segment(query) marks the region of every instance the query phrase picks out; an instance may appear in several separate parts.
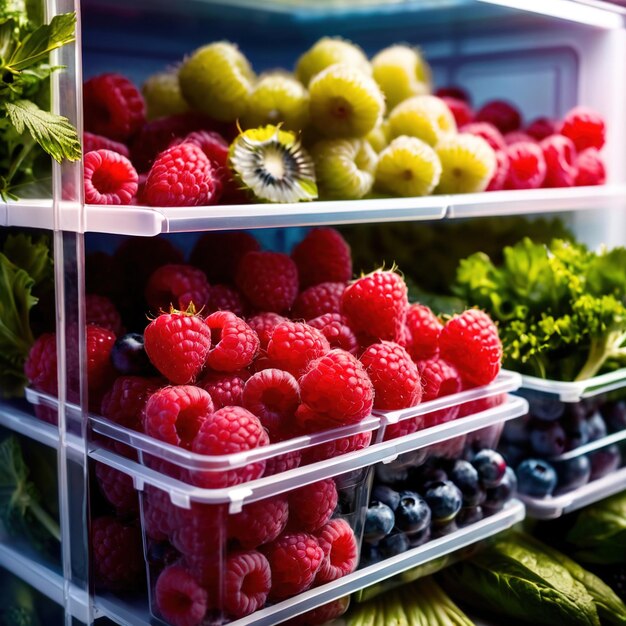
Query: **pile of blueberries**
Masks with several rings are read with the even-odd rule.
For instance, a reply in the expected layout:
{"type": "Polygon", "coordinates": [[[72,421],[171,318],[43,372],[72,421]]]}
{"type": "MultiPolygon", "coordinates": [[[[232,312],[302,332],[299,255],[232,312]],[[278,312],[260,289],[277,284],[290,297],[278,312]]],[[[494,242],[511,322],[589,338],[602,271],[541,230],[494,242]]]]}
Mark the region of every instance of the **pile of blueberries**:
{"type": "Polygon", "coordinates": [[[470,453],[469,458],[453,460],[441,457],[431,457],[425,463],[417,465],[411,453],[403,455],[391,463],[377,465],[364,530],[361,566],[367,566],[423,544],[430,539],[446,534],[475,522],[502,509],[506,502],[516,493],[516,476],[499,453],[490,449],[483,449],[475,453],[470,453]]]}
{"type": "Polygon", "coordinates": [[[530,411],[528,415],[505,424],[499,449],[509,465],[516,470],[519,492],[534,497],[545,497],[570,491],[614,471],[622,465],[626,454],[624,443],[613,443],[585,453],[575,454],[576,449],[586,444],[600,440],[612,433],[626,430],[626,399],[608,400],[600,398],[585,399],[576,403],[563,403],[556,397],[524,390],[524,394],[529,401],[530,411]]]}

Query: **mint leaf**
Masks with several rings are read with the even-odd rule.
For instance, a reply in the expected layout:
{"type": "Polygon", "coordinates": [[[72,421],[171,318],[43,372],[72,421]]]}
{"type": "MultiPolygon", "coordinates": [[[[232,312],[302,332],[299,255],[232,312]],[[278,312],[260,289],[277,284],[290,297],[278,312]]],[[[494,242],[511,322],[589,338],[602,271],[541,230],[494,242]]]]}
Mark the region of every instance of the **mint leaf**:
{"type": "Polygon", "coordinates": [[[78,160],[81,155],[80,142],[76,131],[67,118],[42,110],[34,103],[28,100],[18,100],[12,103],[6,102],[5,107],[11,121],[17,132],[21,134],[26,128],[38,144],[59,163],[65,158],[72,161],[78,160]]]}
{"type": "Polygon", "coordinates": [[[16,235],[9,235],[6,240],[4,247],[4,253],[8,259],[18,267],[25,271],[33,280],[36,286],[44,281],[52,281],[53,269],[53,263],[50,254],[50,246],[47,237],[42,237],[34,241],[29,236],[21,233],[16,235]]]}

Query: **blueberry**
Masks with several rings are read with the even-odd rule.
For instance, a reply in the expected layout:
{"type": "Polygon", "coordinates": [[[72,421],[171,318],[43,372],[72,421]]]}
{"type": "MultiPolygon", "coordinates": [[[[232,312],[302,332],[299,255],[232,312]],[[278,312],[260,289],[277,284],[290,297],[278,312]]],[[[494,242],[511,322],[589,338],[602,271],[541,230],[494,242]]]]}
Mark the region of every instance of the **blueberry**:
{"type": "Polygon", "coordinates": [[[514,444],[515,443],[503,443],[499,446],[499,450],[506,462],[507,466],[515,468],[526,458],[530,455],[526,446],[514,444]]]}
{"type": "Polygon", "coordinates": [[[398,529],[404,532],[409,536],[422,531],[429,526],[431,519],[431,512],[425,500],[415,492],[404,491],[400,493],[400,501],[395,513],[395,522],[398,529]]]}
{"type": "Polygon", "coordinates": [[[375,564],[383,560],[383,556],[380,552],[377,546],[374,546],[370,544],[363,544],[360,561],[360,566],[363,567],[375,564]]]}
{"type": "Polygon", "coordinates": [[[453,520],[462,506],[463,498],[461,491],[452,481],[441,481],[443,482],[433,483],[426,492],[424,497],[431,511],[433,521],[439,523],[444,523],[453,520]]]}
{"type": "Polygon", "coordinates": [[[413,548],[420,546],[430,540],[431,536],[431,530],[430,525],[423,530],[417,533],[410,536],[410,547],[413,548]]]}
{"type": "Polygon", "coordinates": [[[474,456],[471,462],[473,466],[477,469],[479,477],[483,487],[488,488],[495,487],[500,481],[505,474],[506,464],[502,456],[496,451],[489,449],[483,449],[474,456]]]}
{"type": "Polygon", "coordinates": [[[622,459],[621,453],[619,447],[614,444],[589,454],[589,458],[591,465],[591,473],[590,480],[594,480],[610,473],[614,471],[620,467],[622,459]]]}
{"type": "Polygon", "coordinates": [[[557,477],[555,469],[548,463],[542,460],[534,459],[525,459],[518,467],[516,472],[519,492],[534,497],[543,497],[551,495],[555,488],[557,481],[557,477]]]}
{"type": "Polygon", "coordinates": [[[481,520],[484,515],[481,506],[473,506],[469,507],[463,507],[459,512],[455,520],[458,526],[461,527],[467,526],[481,520]]]}
{"type": "Polygon", "coordinates": [[[469,462],[464,460],[457,460],[450,474],[450,479],[461,491],[463,495],[463,506],[474,506],[480,503],[484,496],[484,492],[481,487],[478,472],[474,466],[469,462]]]}
{"type": "Polygon", "coordinates": [[[523,417],[515,419],[509,420],[504,424],[502,435],[503,440],[510,443],[520,444],[525,444],[528,439],[528,420],[523,417]]]}
{"type": "Polygon", "coordinates": [[[588,419],[587,423],[589,435],[589,441],[592,442],[607,436],[607,426],[604,419],[599,411],[595,411],[588,419]]]}
{"type": "Polygon", "coordinates": [[[410,543],[407,535],[401,532],[399,532],[388,536],[381,540],[378,546],[379,551],[384,558],[388,558],[404,552],[410,548],[410,543]]]}
{"type": "Polygon", "coordinates": [[[566,434],[566,444],[565,449],[570,450],[574,449],[589,442],[590,438],[590,430],[589,423],[586,417],[572,416],[563,419],[563,428],[566,434]]]}
{"type": "Polygon", "coordinates": [[[447,535],[458,530],[458,526],[456,518],[445,522],[441,522],[434,525],[431,530],[431,534],[433,539],[447,535]]]}
{"type": "Polygon", "coordinates": [[[371,544],[375,544],[388,535],[393,530],[395,523],[395,517],[393,512],[385,503],[373,501],[370,505],[366,513],[366,517],[364,529],[364,541],[371,544]]]}
{"type": "Polygon", "coordinates": [[[530,409],[530,414],[538,419],[549,421],[558,419],[562,416],[566,406],[561,402],[557,396],[534,390],[523,388],[515,392],[528,400],[530,409]]]}
{"type": "Polygon", "coordinates": [[[425,491],[431,483],[444,481],[448,479],[448,476],[445,470],[432,461],[423,465],[412,472],[411,480],[417,490],[421,492],[425,491]]]}
{"type": "Polygon", "coordinates": [[[409,469],[406,467],[396,467],[393,462],[388,464],[382,463],[378,463],[375,469],[376,479],[380,482],[386,484],[397,484],[404,483],[407,479],[409,475],[409,469]]]}
{"type": "Polygon", "coordinates": [[[517,488],[517,479],[514,471],[509,467],[507,467],[505,474],[499,485],[486,491],[486,498],[483,507],[491,512],[498,511],[502,509],[505,503],[515,495],[517,488]]]}
{"type": "Polygon", "coordinates": [[[589,480],[591,472],[591,463],[585,454],[571,459],[556,463],[554,467],[557,473],[558,481],[558,491],[561,492],[569,491],[585,485],[589,480]]]}
{"type": "Polygon", "coordinates": [[[386,505],[394,511],[396,510],[400,501],[400,494],[386,485],[379,484],[374,487],[371,494],[371,500],[380,502],[386,505]]]}
{"type": "Polygon", "coordinates": [[[153,373],[153,368],[144,349],[144,340],[143,335],[136,333],[129,333],[117,339],[111,351],[111,361],[116,370],[122,374],[127,375],[143,375],[153,373]]]}
{"type": "Polygon", "coordinates": [[[611,433],[620,431],[626,429],[626,400],[621,400],[619,401],[606,403],[601,409],[602,414],[605,420],[608,429],[611,433]]]}
{"type": "Polygon", "coordinates": [[[560,455],[565,451],[566,443],[566,433],[558,422],[546,422],[537,425],[530,431],[530,444],[532,449],[535,454],[543,457],[551,457],[560,455]]]}

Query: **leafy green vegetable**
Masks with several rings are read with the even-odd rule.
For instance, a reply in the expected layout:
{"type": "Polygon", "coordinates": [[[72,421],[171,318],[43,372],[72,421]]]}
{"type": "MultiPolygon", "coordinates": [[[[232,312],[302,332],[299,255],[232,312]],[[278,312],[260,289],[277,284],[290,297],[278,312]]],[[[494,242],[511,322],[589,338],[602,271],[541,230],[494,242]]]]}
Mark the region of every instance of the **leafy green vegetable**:
{"type": "Polygon", "coordinates": [[[40,621],[36,609],[34,593],[31,588],[15,576],[7,576],[2,582],[0,586],[0,626],[40,626],[40,621]]]}

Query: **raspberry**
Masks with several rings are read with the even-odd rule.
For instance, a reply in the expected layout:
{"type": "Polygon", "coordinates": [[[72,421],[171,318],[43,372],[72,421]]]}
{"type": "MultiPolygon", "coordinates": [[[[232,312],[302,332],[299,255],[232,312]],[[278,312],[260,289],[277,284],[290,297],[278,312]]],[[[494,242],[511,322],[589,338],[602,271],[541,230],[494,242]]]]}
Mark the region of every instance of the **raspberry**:
{"type": "Polygon", "coordinates": [[[141,532],[138,527],[124,525],[113,517],[105,516],[93,520],[91,528],[91,543],[94,573],[97,584],[102,587],[113,590],[127,590],[135,588],[141,583],[145,567],[144,563],[141,532]]]}
{"type": "Polygon", "coordinates": [[[117,335],[123,334],[123,329],[120,315],[112,301],[108,297],[92,294],[88,294],[85,299],[86,313],[86,323],[96,325],[109,330],[117,335]]]}
{"type": "Polygon", "coordinates": [[[356,538],[350,525],[344,519],[334,519],[327,523],[317,534],[318,541],[324,553],[324,559],[315,579],[316,584],[321,584],[338,579],[354,571],[358,564],[358,547],[356,538]]]}
{"type": "Polygon", "coordinates": [[[228,284],[233,283],[239,262],[247,252],[260,251],[260,246],[256,239],[244,231],[218,232],[208,232],[198,239],[191,253],[190,263],[205,272],[208,279],[211,283],[223,282],[228,284]]]}
{"type": "Polygon", "coordinates": [[[103,416],[120,425],[138,431],[142,430],[141,421],[141,415],[149,396],[159,388],[159,380],[134,376],[122,376],[115,380],[111,389],[104,395],[101,405],[101,412],[103,416]]]}
{"type": "Polygon", "coordinates": [[[154,366],[170,381],[177,384],[185,384],[193,381],[203,368],[211,346],[211,331],[201,318],[194,315],[173,310],[172,312],[162,314],[151,322],[144,331],[144,341],[146,353],[154,366]]]}
{"type": "Polygon", "coordinates": [[[272,579],[270,565],[266,557],[258,551],[251,551],[247,552],[236,552],[229,555],[226,561],[226,568],[224,580],[224,597],[223,608],[228,615],[236,619],[250,614],[263,607],[266,601],[272,585],[272,579]]]}
{"type": "Polygon", "coordinates": [[[252,413],[258,417],[269,434],[272,441],[284,439],[293,429],[293,425],[295,412],[300,402],[299,387],[295,378],[289,373],[279,369],[269,368],[255,374],[246,382],[243,392],[243,406],[252,413]]]}
{"type": "Polygon", "coordinates": [[[208,205],[216,202],[216,174],[209,160],[200,148],[192,144],[184,143],[165,150],[158,155],[149,173],[142,196],[143,200],[150,206],[163,206],[167,207],[208,205]]]}
{"type": "Polygon", "coordinates": [[[462,100],[453,97],[445,96],[442,99],[450,110],[455,120],[457,127],[460,127],[473,121],[474,114],[469,104],[462,100]]]}
{"type": "Polygon", "coordinates": [[[464,380],[475,385],[485,385],[491,382],[499,373],[502,354],[502,347],[495,324],[487,314],[477,309],[469,309],[460,315],[456,315],[446,323],[440,337],[440,346],[441,356],[455,367],[464,380]]]}
{"type": "Polygon", "coordinates": [[[151,395],[146,404],[142,416],[143,429],[145,433],[167,443],[187,449],[192,449],[192,443],[204,424],[208,421],[214,409],[211,397],[207,392],[200,388],[188,385],[162,388],[151,395]]]}
{"type": "Polygon", "coordinates": [[[417,303],[407,307],[406,325],[408,330],[408,335],[406,348],[412,359],[416,360],[422,360],[430,358],[434,356],[438,353],[438,341],[443,326],[439,320],[434,314],[428,306],[417,303]]]}
{"type": "Polygon", "coordinates": [[[222,311],[229,311],[240,317],[244,315],[244,303],[239,293],[229,286],[219,284],[210,286],[210,297],[209,312],[222,311]]]}
{"type": "Polygon", "coordinates": [[[362,364],[352,355],[342,350],[331,350],[328,354],[312,362],[304,376],[300,379],[301,399],[305,409],[301,405],[296,414],[296,418],[306,430],[317,430],[327,427],[333,427],[355,423],[369,415],[372,409],[374,392],[372,384],[362,364]]]}
{"type": "Polygon", "coordinates": [[[355,332],[362,332],[382,340],[396,341],[400,338],[405,319],[408,304],[407,297],[407,288],[401,276],[392,271],[376,271],[354,281],[346,289],[342,297],[342,312],[348,319],[352,328],[355,332]]]}
{"type": "Polygon", "coordinates": [[[324,526],[332,516],[338,504],[338,493],[334,480],[330,478],[296,489],[288,494],[289,502],[289,528],[293,530],[302,530],[308,532],[316,531],[324,526]]]}
{"type": "Polygon", "coordinates": [[[391,410],[412,407],[420,402],[422,394],[421,382],[417,366],[412,360],[408,352],[398,344],[391,342],[382,342],[370,345],[361,356],[360,360],[367,372],[374,387],[374,408],[384,410],[391,410]]]}
{"type": "Polygon", "coordinates": [[[273,542],[263,547],[262,551],[268,559],[272,574],[272,586],[269,596],[269,600],[276,601],[293,596],[307,590],[312,584],[325,556],[315,536],[305,533],[285,533],[273,542]]]}
{"type": "Polygon", "coordinates": [[[507,146],[522,142],[525,143],[536,143],[535,139],[528,135],[524,132],[519,130],[506,133],[504,136],[504,141],[507,146]]]}
{"type": "Polygon", "coordinates": [[[283,626],[319,626],[331,622],[337,618],[341,617],[347,610],[349,605],[350,595],[331,602],[330,602],[283,622],[283,626]]]}
{"type": "MultiPolygon", "coordinates": [[[[459,406],[459,417],[463,417],[468,415],[472,415],[501,405],[506,401],[506,394],[499,394],[464,403],[459,406]]],[[[472,435],[480,435],[482,431],[477,431],[472,435]]],[[[486,429],[487,433],[490,429],[486,429]]],[[[488,446],[480,446],[484,448],[488,446]]]]}
{"type": "Polygon", "coordinates": [[[252,362],[259,349],[259,338],[244,320],[227,311],[217,311],[206,318],[205,322],[211,332],[212,346],[207,356],[206,365],[215,370],[227,372],[233,372],[245,368],[252,362]]]}
{"type": "Polygon", "coordinates": [[[109,503],[113,505],[119,515],[136,514],[139,509],[138,494],[134,487],[132,477],[102,463],[96,462],[95,467],[95,472],[98,483],[103,494],[109,503]]]}
{"type": "Polygon", "coordinates": [[[39,336],[31,347],[24,366],[24,372],[31,385],[36,389],[52,395],[58,395],[57,364],[56,333],[47,333],[39,336]]]}
{"type": "Polygon", "coordinates": [[[509,172],[510,165],[508,156],[506,152],[501,150],[495,151],[496,159],[496,169],[485,191],[496,191],[504,189],[509,172]]]}
{"type": "Polygon", "coordinates": [[[440,98],[444,98],[448,97],[457,99],[462,101],[468,104],[471,104],[471,97],[469,93],[464,89],[460,87],[456,86],[450,86],[446,87],[441,87],[436,90],[434,95],[440,98]]]}
{"type": "Polygon", "coordinates": [[[573,141],[577,151],[581,151],[591,147],[599,150],[605,145],[605,123],[601,115],[591,109],[584,107],[576,107],[567,113],[563,121],[559,132],[573,141]]]}
{"type": "Polygon", "coordinates": [[[425,427],[425,424],[423,416],[410,417],[412,418],[403,419],[395,423],[387,425],[384,432],[384,436],[383,440],[387,441],[412,434],[420,430],[425,427]]]}
{"type": "Polygon", "coordinates": [[[297,377],[304,373],[309,363],[330,351],[330,345],[321,332],[304,323],[287,321],[275,326],[267,348],[267,355],[276,366],[287,371],[297,377]]]}
{"type": "Polygon", "coordinates": [[[341,306],[341,297],[346,287],[345,283],[333,282],[328,282],[315,285],[301,292],[297,297],[291,312],[292,319],[300,319],[309,320],[320,316],[327,313],[339,313],[341,306]]]}
{"type": "Polygon", "coordinates": [[[147,485],[143,496],[142,519],[143,527],[147,536],[157,541],[162,541],[167,540],[169,536],[175,529],[177,525],[176,516],[176,508],[172,503],[169,496],[166,492],[147,485]]]}
{"type": "Polygon", "coordinates": [[[113,73],[107,73],[89,79],[84,85],[83,92],[85,130],[119,141],[124,141],[140,129],[145,121],[145,106],[142,96],[135,86],[126,77],[113,73]]]}
{"type": "Polygon", "coordinates": [[[324,282],[348,282],[352,277],[352,263],[350,247],[337,230],[330,228],[318,228],[310,231],[307,235],[293,250],[291,255],[297,266],[301,287],[304,288],[324,282]]]}
{"type": "Polygon", "coordinates": [[[103,136],[87,132],[83,132],[83,152],[86,154],[93,151],[100,150],[109,150],[117,153],[129,159],[129,151],[126,145],[103,136]]]}
{"type": "Polygon", "coordinates": [[[192,502],[189,509],[173,507],[174,517],[171,521],[172,527],[170,534],[172,543],[176,549],[187,556],[201,555],[207,557],[218,558],[222,547],[226,543],[227,509],[225,505],[208,504],[192,502]]]}
{"type": "MultiPolygon", "coordinates": [[[[459,374],[456,369],[442,359],[437,358],[418,362],[423,388],[423,402],[460,392],[462,387],[462,383],[459,374]]],[[[423,416],[423,427],[427,428],[442,423],[456,419],[459,413],[458,405],[449,408],[429,412],[423,416]]]]}
{"type": "Polygon", "coordinates": [[[459,132],[468,133],[482,138],[496,151],[504,149],[506,145],[503,136],[496,126],[488,122],[472,122],[461,127],[459,132]]]}
{"type": "Polygon", "coordinates": [[[170,305],[184,311],[192,302],[197,311],[208,305],[210,298],[210,287],[204,274],[199,270],[188,265],[169,264],[161,266],[152,273],[145,288],[145,297],[150,309],[155,312],[169,309],[170,305]]]}
{"type": "Polygon", "coordinates": [[[558,132],[557,125],[555,121],[545,117],[539,117],[532,121],[525,129],[526,134],[538,141],[545,139],[545,138],[558,132]]]}
{"type": "Polygon", "coordinates": [[[509,159],[509,169],[507,178],[505,185],[505,189],[531,189],[541,187],[546,175],[546,165],[542,150],[536,143],[527,143],[522,142],[507,146],[505,151],[509,159]]]}
{"type": "Polygon", "coordinates": [[[281,253],[252,251],[245,254],[239,264],[236,276],[236,284],[252,305],[261,310],[277,312],[281,312],[291,308],[296,298],[298,291],[298,271],[294,262],[286,255],[281,253]]]}
{"type": "Polygon", "coordinates": [[[240,513],[229,517],[228,524],[229,538],[237,541],[243,549],[252,549],[275,540],[283,531],[286,527],[289,513],[289,507],[286,495],[279,495],[245,505],[240,513]]]}
{"type": "Polygon", "coordinates": [[[248,372],[244,370],[232,373],[220,373],[210,372],[197,384],[210,394],[216,409],[226,406],[242,405],[244,385],[249,376],[248,372]]]}
{"type": "Polygon", "coordinates": [[[220,134],[214,131],[198,130],[190,133],[177,143],[190,143],[195,145],[201,149],[209,159],[216,170],[224,169],[228,169],[228,160],[229,144],[220,134]]]}
{"type": "Polygon", "coordinates": [[[371,431],[367,431],[350,436],[332,440],[303,450],[303,457],[302,461],[304,465],[310,464],[366,448],[370,444],[372,435],[371,431]]]}
{"type": "Polygon", "coordinates": [[[327,313],[308,321],[309,326],[318,329],[326,338],[331,348],[338,348],[356,355],[359,347],[359,342],[356,336],[348,324],[348,319],[344,316],[338,313],[327,313]]]}
{"type": "Polygon", "coordinates": [[[302,454],[298,449],[284,454],[277,455],[267,459],[264,473],[263,474],[264,477],[278,474],[299,467],[302,461],[302,454]]]}
{"type": "Polygon", "coordinates": [[[542,150],[546,164],[546,176],[543,183],[543,187],[569,187],[574,186],[577,174],[576,162],[577,158],[575,146],[572,141],[561,135],[556,134],[548,137],[541,141],[540,146],[542,150]]]}
{"type": "Polygon", "coordinates": [[[577,157],[576,164],[578,168],[578,174],[575,181],[575,186],[590,186],[604,184],[606,181],[606,173],[604,163],[601,156],[595,148],[589,148],[580,152],[577,157]]]}
{"type": "Polygon", "coordinates": [[[85,202],[93,204],[119,205],[129,204],[138,189],[138,178],[137,173],[129,160],[125,157],[113,151],[102,149],[86,153],[84,157],[84,174],[85,202]]]}
{"type": "Polygon", "coordinates": [[[110,356],[111,350],[116,340],[115,334],[109,330],[95,325],[89,325],[86,329],[87,351],[87,366],[88,386],[90,395],[97,394],[103,391],[109,387],[116,375],[115,371],[111,363],[110,356]]]}
{"type": "Polygon", "coordinates": [[[157,580],[155,590],[155,600],[157,609],[161,616],[172,626],[198,626],[203,622],[208,606],[208,594],[206,590],[200,587],[188,571],[179,565],[172,565],[163,570],[157,580]]]}
{"type": "Polygon", "coordinates": [[[260,341],[260,350],[266,350],[274,328],[280,324],[289,320],[282,316],[272,312],[265,312],[255,315],[247,320],[248,325],[257,333],[260,341]]]}
{"type": "Polygon", "coordinates": [[[126,239],[115,252],[114,259],[116,266],[115,273],[122,278],[126,277],[128,282],[125,289],[134,294],[137,289],[137,285],[144,285],[157,268],[163,265],[183,263],[183,254],[168,240],[160,237],[148,238],[139,237],[126,239]],[[133,272],[128,272],[129,267],[133,267],[133,272]]]}
{"type": "MultiPolygon", "coordinates": [[[[227,406],[216,411],[202,425],[193,442],[192,449],[194,453],[209,455],[222,455],[242,452],[264,446],[269,445],[269,438],[259,419],[244,408],[235,406],[227,406]]],[[[265,462],[261,461],[226,471],[198,471],[193,473],[193,479],[196,484],[205,488],[219,488],[238,484],[259,478],[265,469],[265,462]]]]}
{"type": "Polygon", "coordinates": [[[476,114],[475,119],[479,122],[488,122],[496,126],[501,133],[505,133],[517,130],[521,125],[521,116],[518,110],[508,102],[500,100],[494,100],[485,104],[476,114]]]}

